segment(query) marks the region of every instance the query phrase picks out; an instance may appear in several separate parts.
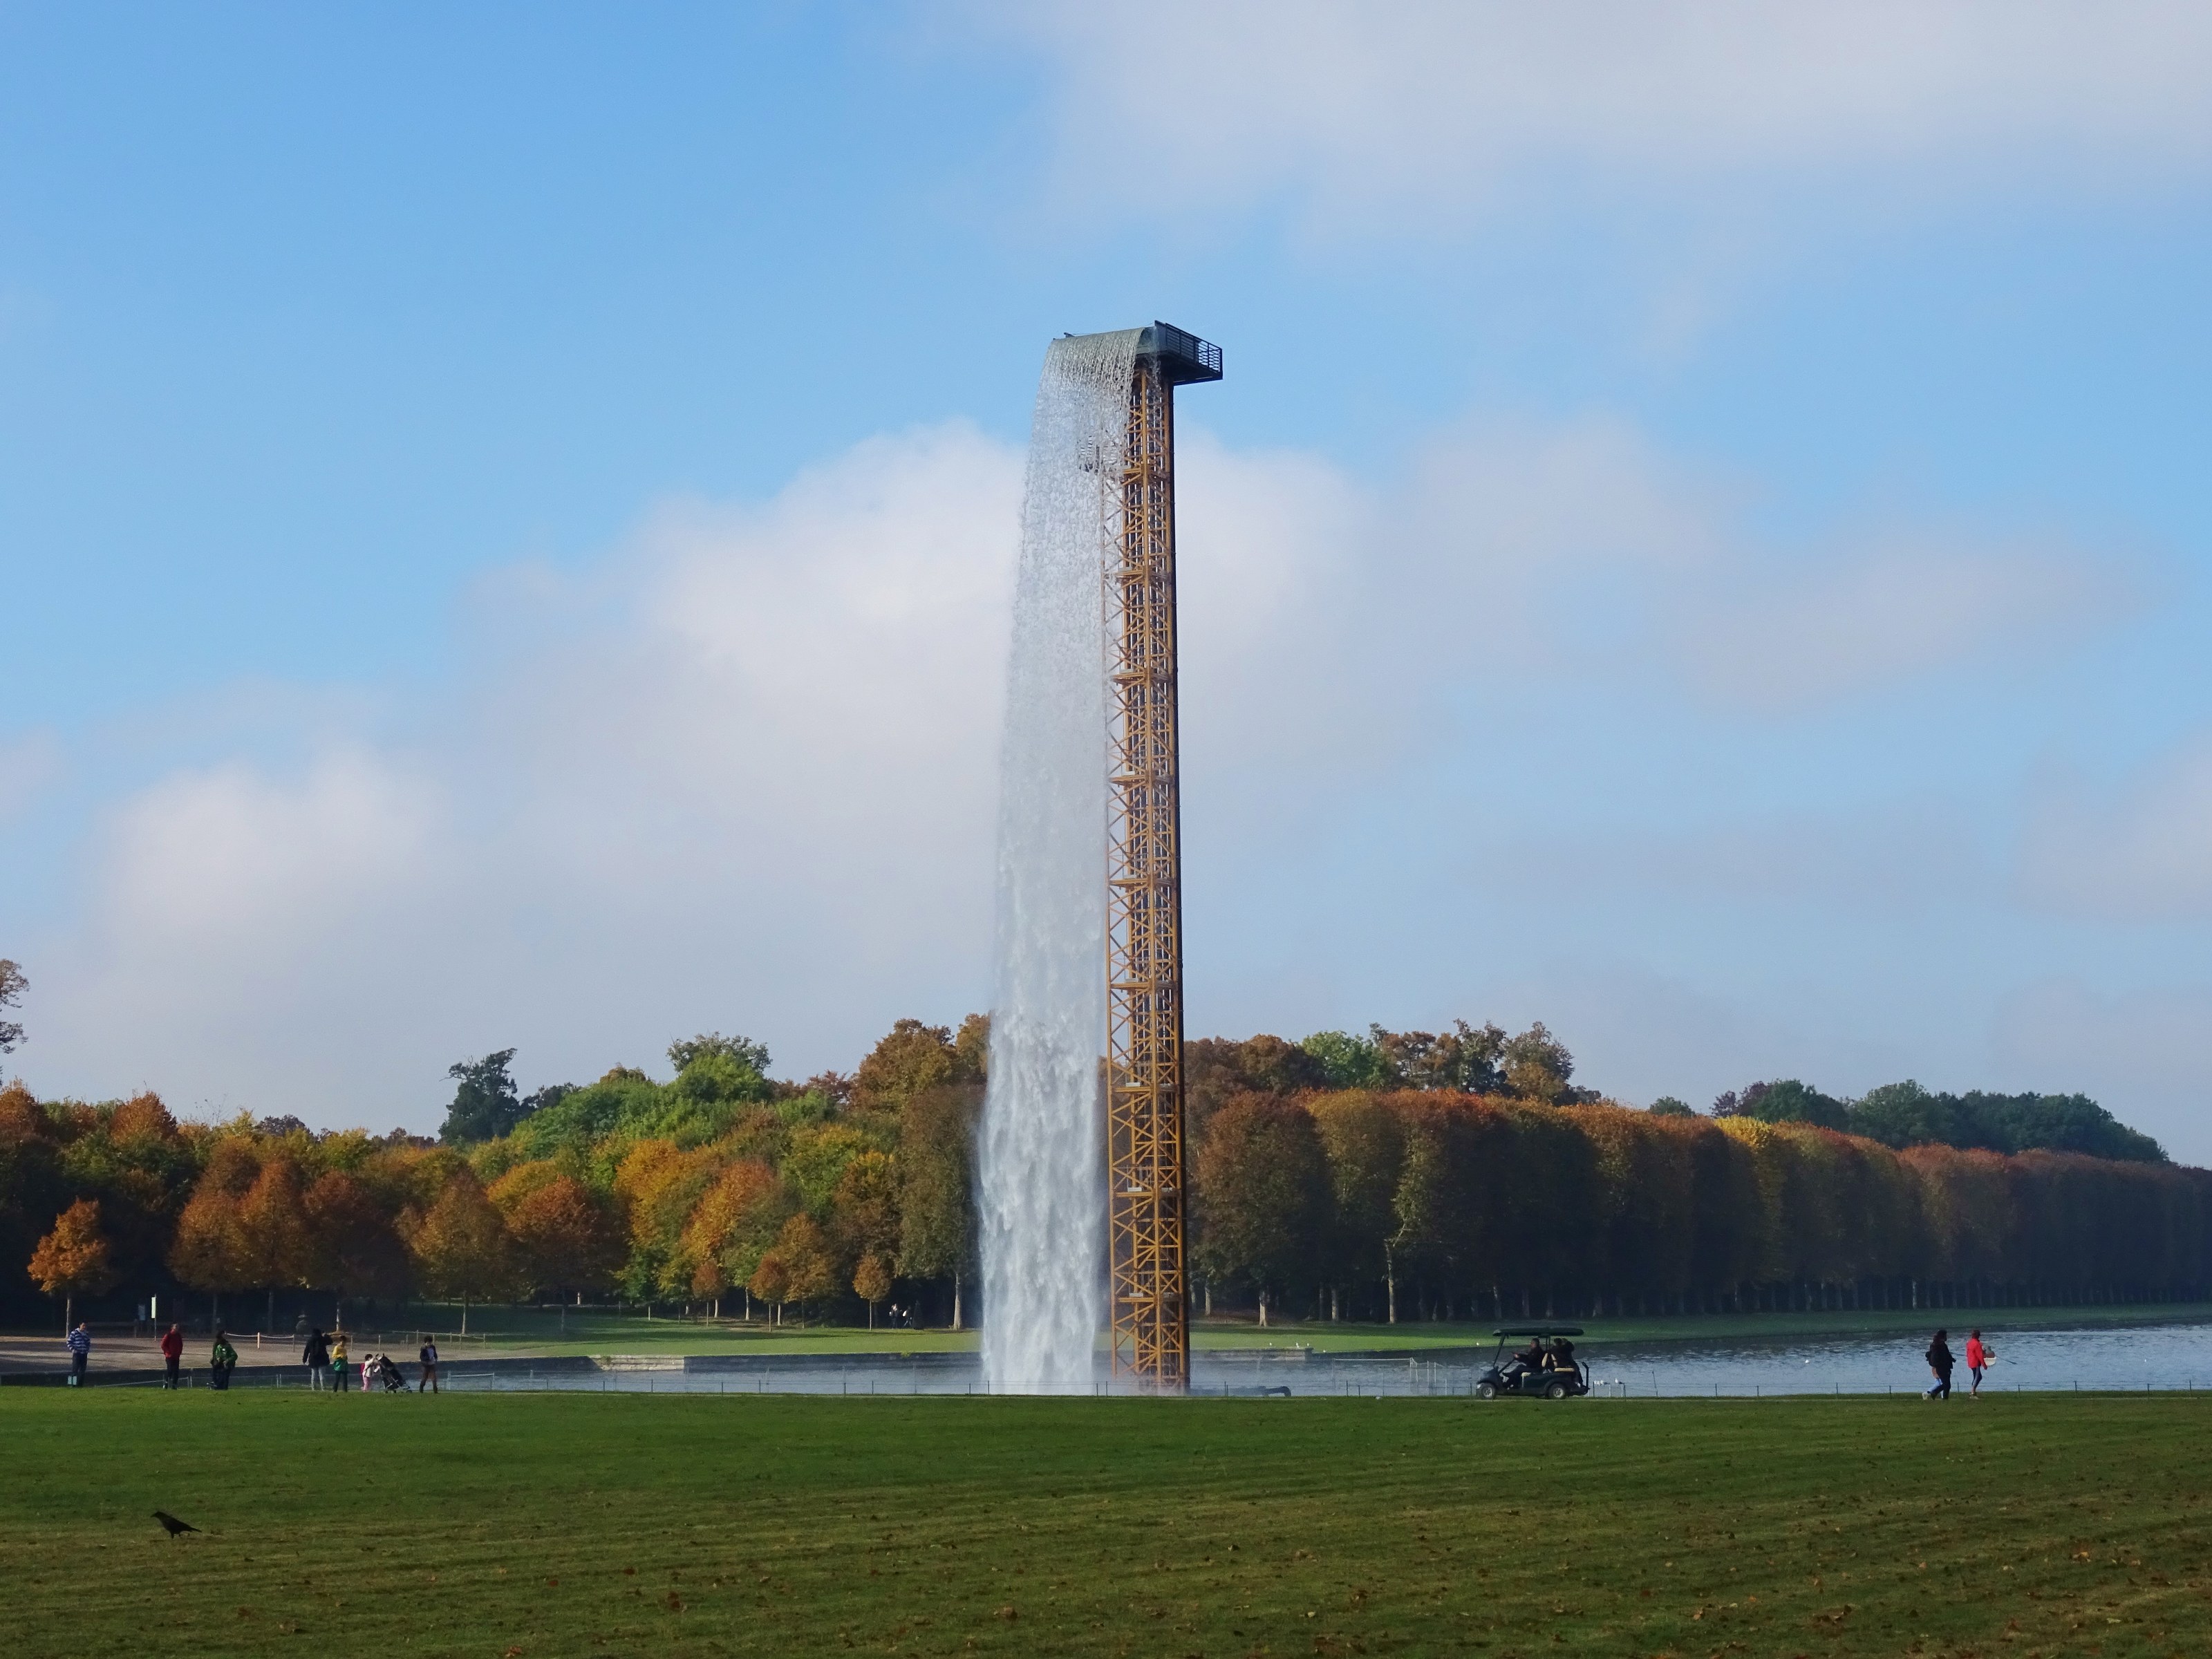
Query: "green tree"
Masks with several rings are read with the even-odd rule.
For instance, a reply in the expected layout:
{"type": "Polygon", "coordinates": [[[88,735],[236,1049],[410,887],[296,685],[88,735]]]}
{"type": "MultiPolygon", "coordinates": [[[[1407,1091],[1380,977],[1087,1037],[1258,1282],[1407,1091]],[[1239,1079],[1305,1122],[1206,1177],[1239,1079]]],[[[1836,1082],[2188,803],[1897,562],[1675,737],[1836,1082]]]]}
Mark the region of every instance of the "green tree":
{"type": "Polygon", "coordinates": [[[118,1277],[108,1242],[101,1228],[100,1206],[96,1201],[80,1199],[58,1217],[53,1229],[41,1240],[29,1260],[29,1274],[45,1293],[64,1298],[64,1332],[72,1325],[74,1298],[77,1294],[97,1295],[112,1287],[118,1277]]]}
{"type": "Polygon", "coordinates": [[[772,1061],[767,1046],[741,1036],[726,1037],[717,1031],[671,1042],[666,1053],[672,1069],[679,1075],[702,1059],[714,1058],[728,1061],[734,1068],[765,1079],[772,1061]]]}
{"type": "Polygon", "coordinates": [[[1653,1115],[1692,1118],[1698,1115],[1693,1109],[1682,1100],[1671,1096],[1662,1096],[1651,1103],[1648,1109],[1653,1115]]]}
{"type": "Polygon", "coordinates": [[[1571,1053],[1538,1021],[1527,1030],[1503,1042],[1498,1067],[1505,1092],[1522,1099],[1550,1105],[1571,1104],[1587,1097],[1571,1085],[1575,1063],[1571,1053]]]}
{"type": "MultiPolygon", "coordinates": [[[[23,994],[28,988],[28,981],[17,963],[10,959],[0,958],[0,1014],[19,1005],[23,994]]],[[[20,1023],[0,1018],[0,1054],[10,1052],[24,1040],[24,1030],[20,1023]]]]}
{"type": "Polygon", "coordinates": [[[963,1326],[962,1287],[974,1267],[976,1225],[973,1187],[973,1136],[982,1091],[971,1085],[927,1090],[910,1098],[900,1111],[898,1272],[911,1280],[950,1282],[954,1329],[963,1326]]]}
{"type": "Polygon", "coordinates": [[[1369,1089],[1378,1090],[1394,1087],[1399,1083],[1378,1043],[1372,1039],[1353,1036],[1341,1031],[1324,1031],[1308,1036],[1297,1045],[1319,1062],[1323,1073],[1322,1086],[1334,1090],[1369,1089]]]}
{"type": "Polygon", "coordinates": [[[524,1115],[522,1103],[508,1066],[516,1051],[508,1048],[477,1059],[458,1062],[448,1068],[448,1075],[459,1084],[440,1133],[441,1140],[449,1145],[471,1144],[494,1139],[510,1132],[524,1115]]]}
{"type": "Polygon", "coordinates": [[[1796,1079],[1751,1084],[1734,1097],[1734,1110],[1723,1110],[1717,1104],[1715,1116],[1736,1116],[1769,1123],[1808,1123],[1838,1130],[1848,1127],[1849,1117],[1843,1103],[1796,1079]]]}

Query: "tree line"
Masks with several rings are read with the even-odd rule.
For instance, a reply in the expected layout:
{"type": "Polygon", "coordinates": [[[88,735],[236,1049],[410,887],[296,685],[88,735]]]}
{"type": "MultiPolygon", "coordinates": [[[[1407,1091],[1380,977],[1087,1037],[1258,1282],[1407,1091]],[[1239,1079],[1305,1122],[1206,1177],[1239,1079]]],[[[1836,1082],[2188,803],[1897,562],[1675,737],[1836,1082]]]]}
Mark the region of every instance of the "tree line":
{"type": "MultiPolygon", "coordinates": [[[[2212,1279],[2205,1180],[2080,1097],[1940,1096],[1903,1084],[1841,1103],[1790,1080],[1729,1092],[1705,1116],[1670,1099],[1633,1110],[1575,1084],[1573,1056],[1540,1023],[1516,1035],[1456,1021],[1451,1031],[1194,1040],[1185,1051],[1194,1264],[1206,1303],[1378,1319],[1923,1298],[2197,1296],[2212,1279]]],[[[937,1324],[971,1321],[975,1251],[973,1139],[988,1069],[988,1020],[973,1015],[956,1028],[901,1019],[852,1072],[781,1081],[759,1042],[709,1033],[672,1043],[665,1079],[620,1066],[591,1084],[520,1091],[509,1048],[458,1063],[441,1136],[313,1132],[296,1117],[180,1122],[155,1095],[100,1104],[36,1099],[20,1083],[0,1091],[0,1262],[7,1301],[189,1291],[213,1299],[314,1296],[343,1303],[605,1298],[783,1316],[792,1308],[856,1321],[896,1298],[937,1324]]]]}

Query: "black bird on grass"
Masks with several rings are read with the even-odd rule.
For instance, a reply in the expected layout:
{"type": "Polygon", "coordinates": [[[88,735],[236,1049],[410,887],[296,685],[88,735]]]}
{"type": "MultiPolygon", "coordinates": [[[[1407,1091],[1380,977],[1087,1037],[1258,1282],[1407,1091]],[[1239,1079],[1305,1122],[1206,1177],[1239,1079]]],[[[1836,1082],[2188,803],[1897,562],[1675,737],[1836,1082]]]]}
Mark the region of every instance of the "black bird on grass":
{"type": "Polygon", "coordinates": [[[173,1540],[184,1533],[198,1533],[203,1530],[164,1511],[157,1510],[153,1512],[153,1517],[158,1521],[173,1540]]]}

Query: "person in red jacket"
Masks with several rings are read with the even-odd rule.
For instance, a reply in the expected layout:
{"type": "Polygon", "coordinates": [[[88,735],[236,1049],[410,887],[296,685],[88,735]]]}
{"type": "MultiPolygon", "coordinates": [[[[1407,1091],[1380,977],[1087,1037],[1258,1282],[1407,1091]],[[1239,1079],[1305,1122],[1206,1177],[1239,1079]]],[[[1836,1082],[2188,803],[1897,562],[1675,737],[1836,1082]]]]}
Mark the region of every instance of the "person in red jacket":
{"type": "Polygon", "coordinates": [[[1966,1348],[1966,1361],[1971,1373],[1972,1382],[1969,1397],[1978,1397],[1987,1364],[1994,1356],[1994,1351],[1985,1346],[1978,1329],[1972,1330],[1966,1348]]]}
{"type": "Polygon", "coordinates": [[[178,1386],[179,1364],[184,1344],[180,1326],[173,1322],[160,1340],[159,1349],[164,1359],[166,1374],[163,1387],[173,1391],[178,1386]]]}

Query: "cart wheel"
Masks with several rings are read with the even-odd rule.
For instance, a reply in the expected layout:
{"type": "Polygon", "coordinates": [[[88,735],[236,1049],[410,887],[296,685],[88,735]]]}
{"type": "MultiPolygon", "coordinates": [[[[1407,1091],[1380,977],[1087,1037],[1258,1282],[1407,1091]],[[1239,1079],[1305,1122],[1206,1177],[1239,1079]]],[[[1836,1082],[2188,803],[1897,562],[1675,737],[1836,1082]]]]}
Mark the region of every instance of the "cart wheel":
{"type": "Polygon", "coordinates": [[[1475,1397],[1485,1401],[1493,1399],[1497,1393],[1496,1385],[1487,1381],[1478,1382],[1474,1388],[1475,1397]]]}
{"type": "Polygon", "coordinates": [[[1554,1381],[1548,1385],[1545,1391],[1545,1398],[1552,1400],[1559,1400],[1565,1397],[1567,1391],[1566,1385],[1562,1382],[1554,1381]]]}

